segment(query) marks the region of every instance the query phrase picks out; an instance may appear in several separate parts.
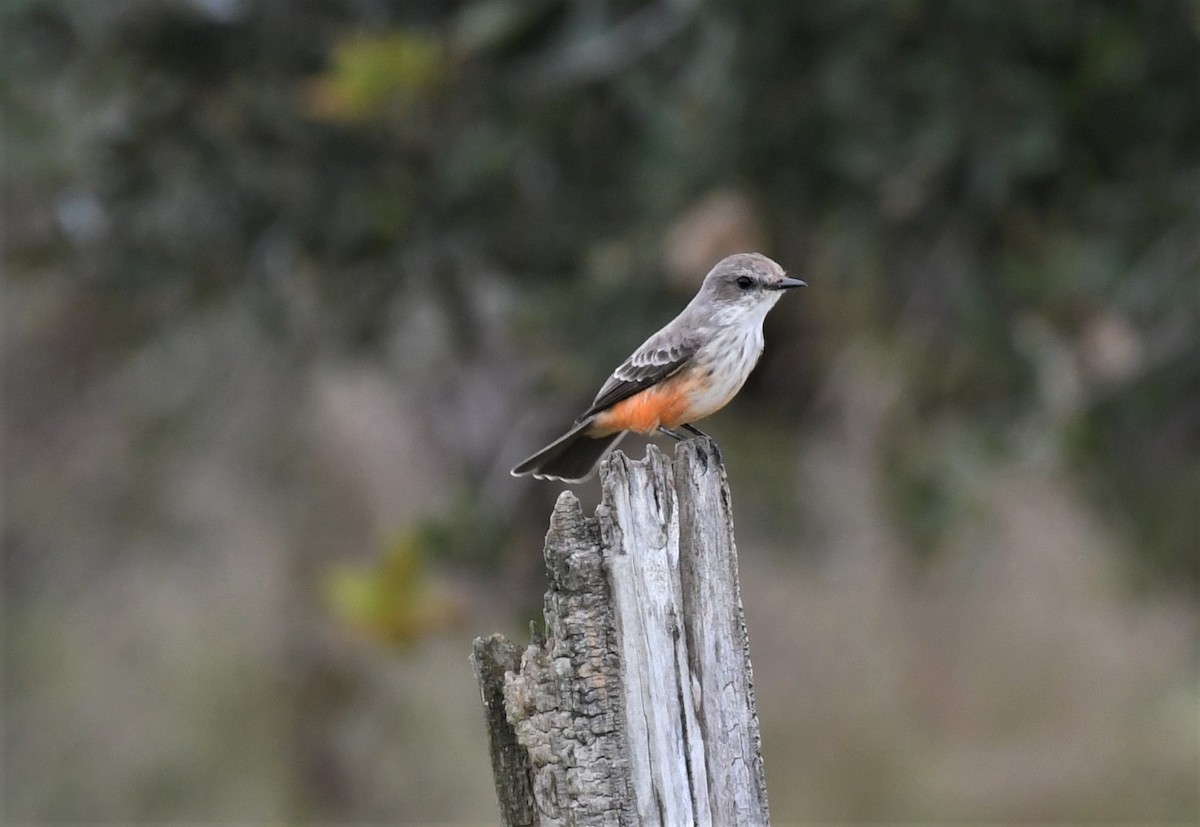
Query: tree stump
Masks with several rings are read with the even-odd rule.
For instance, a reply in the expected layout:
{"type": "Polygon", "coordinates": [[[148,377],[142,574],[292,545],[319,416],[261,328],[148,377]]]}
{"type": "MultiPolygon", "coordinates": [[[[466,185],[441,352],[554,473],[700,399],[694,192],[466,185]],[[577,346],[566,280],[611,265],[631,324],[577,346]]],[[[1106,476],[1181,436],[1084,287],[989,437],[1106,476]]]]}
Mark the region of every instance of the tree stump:
{"type": "Polygon", "coordinates": [[[550,586],[545,596],[545,635],[536,632],[517,663],[517,648],[500,636],[476,639],[472,659],[481,688],[503,821],[507,825],[641,825],[648,827],[766,825],[769,820],[747,637],[740,598],[729,492],[718,448],[708,439],[680,442],[672,464],[652,445],[639,463],[616,451],[601,465],[602,501],[593,517],[586,517],[572,492],[562,492],[552,514],[544,550],[550,586]]]}

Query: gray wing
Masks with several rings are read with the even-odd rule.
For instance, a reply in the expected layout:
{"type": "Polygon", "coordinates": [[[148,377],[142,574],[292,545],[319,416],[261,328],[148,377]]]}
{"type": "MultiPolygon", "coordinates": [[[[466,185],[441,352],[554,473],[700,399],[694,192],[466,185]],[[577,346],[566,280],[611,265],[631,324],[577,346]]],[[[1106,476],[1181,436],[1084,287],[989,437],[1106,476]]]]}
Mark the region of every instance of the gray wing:
{"type": "Polygon", "coordinates": [[[649,339],[622,364],[614,372],[601,389],[590,407],[579,419],[585,419],[671,376],[683,368],[697,352],[698,346],[695,337],[667,343],[668,338],[677,338],[664,330],[649,339]]]}

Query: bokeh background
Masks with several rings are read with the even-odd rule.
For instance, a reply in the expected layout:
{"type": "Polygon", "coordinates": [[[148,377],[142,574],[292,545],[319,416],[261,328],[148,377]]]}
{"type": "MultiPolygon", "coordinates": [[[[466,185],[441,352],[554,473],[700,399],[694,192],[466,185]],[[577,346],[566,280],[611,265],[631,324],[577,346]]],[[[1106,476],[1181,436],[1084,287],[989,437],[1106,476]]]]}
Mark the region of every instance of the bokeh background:
{"type": "Polygon", "coordinates": [[[1196,823],[1200,812],[1200,2],[732,0],[4,0],[2,12],[4,294],[3,818],[10,823],[494,823],[497,816],[478,695],[467,659],[472,637],[500,630],[520,640],[541,608],[541,539],[558,485],[509,478],[508,469],[573,418],[615,364],[684,304],[711,263],[730,251],[760,249],[809,282],[768,319],[766,357],[740,397],[705,427],[723,446],[733,493],[772,810],[777,822],[1196,823]]]}

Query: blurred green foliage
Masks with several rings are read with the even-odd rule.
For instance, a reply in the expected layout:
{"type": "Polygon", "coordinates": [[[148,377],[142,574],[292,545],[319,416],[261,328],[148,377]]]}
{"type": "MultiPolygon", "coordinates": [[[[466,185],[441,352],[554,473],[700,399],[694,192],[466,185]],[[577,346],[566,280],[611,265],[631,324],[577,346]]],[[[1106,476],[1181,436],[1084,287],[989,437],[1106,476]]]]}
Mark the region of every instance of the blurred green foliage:
{"type": "Polygon", "coordinates": [[[327,75],[314,82],[310,89],[309,108],[313,115],[329,119],[352,121],[376,115],[384,110],[401,116],[421,100],[432,96],[448,70],[442,42],[430,33],[403,30],[379,36],[352,36],[333,47],[333,64],[327,75]]]}
{"type": "Polygon", "coordinates": [[[399,537],[386,549],[378,563],[370,569],[342,566],[331,571],[326,582],[327,600],[336,614],[346,622],[381,642],[400,647],[409,646],[437,631],[445,631],[460,614],[447,587],[438,583],[426,570],[423,559],[423,541],[419,536],[399,537]]]}
{"type": "MultiPolygon", "coordinates": [[[[432,297],[450,317],[460,353],[487,346],[472,338],[481,314],[471,267],[504,272],[513,329],[531,352],[549,344],[588,363],[584,370],[549,368],[552,383],[576,398],[679,298],[647,274],[660,272],[661,239],[681,212],[714,187],[734,185],[748,192],[765,223],[772,253],[832,298],[813,313],[813,365],[864,326],[906,338],[928,356],[913,382],[921,418],[953,410],[995,430],[1037,401],[1036,372],[1011,333],[1023,318],[1041,319],[1064,338],[1079,338],[1101,311],[1131,324],[1142,356],[1131,376],[1086,396],[1074,414],[1072,446],[1098,497],[1129,513],[1146,543],[1150,570],[1195,576],[1194,505],[1200,464],[1200,253],[1200,53],[1194,2],[897,2],[582,4],[488,0],[465,4],[314,2],[84,4],[30,0],[5,11],[8,48],[0,64],[8,134],[7,190],[35,206],[10,224],[8,247],[13,278],[34,278],[50,260],[69,263],[69,290],[106,319],[98,358],[231,294],[253,305],[276,335],[307,352],[377,344],[412,293],[432,297]],[[857,311],[849,327],[832,320],[857,311]]],[[[812,385],[768,391],[794,412],[804,411],[812,385]]],[[[914,489],[914,509],[928,509],[931,493],[914,489]]]]}

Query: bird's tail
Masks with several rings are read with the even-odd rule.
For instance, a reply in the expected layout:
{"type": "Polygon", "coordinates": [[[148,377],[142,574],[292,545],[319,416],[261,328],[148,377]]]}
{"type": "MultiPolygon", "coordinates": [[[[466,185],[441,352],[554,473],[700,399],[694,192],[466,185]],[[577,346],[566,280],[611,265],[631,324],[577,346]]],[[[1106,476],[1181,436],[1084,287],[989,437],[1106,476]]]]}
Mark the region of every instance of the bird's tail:
{"type": "Polygon", "coordinates": [[[599,437],[593,437],[586,434],[586,430],[592,423],[590,418],[577,423],[567,433],[512,469],[512,475],[519,476],[530,474],[540,479],[555,479],[567,482],[580,482],[590,477],[606,452],[624,436],[624,431],[599,437]]]}

